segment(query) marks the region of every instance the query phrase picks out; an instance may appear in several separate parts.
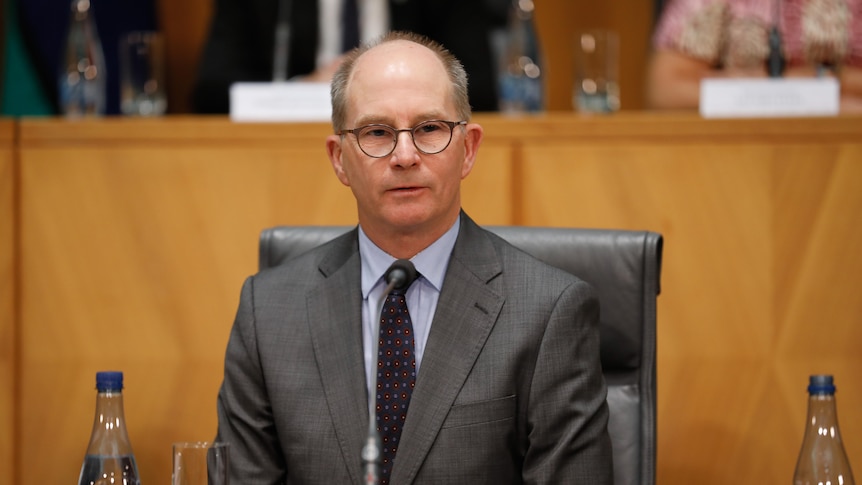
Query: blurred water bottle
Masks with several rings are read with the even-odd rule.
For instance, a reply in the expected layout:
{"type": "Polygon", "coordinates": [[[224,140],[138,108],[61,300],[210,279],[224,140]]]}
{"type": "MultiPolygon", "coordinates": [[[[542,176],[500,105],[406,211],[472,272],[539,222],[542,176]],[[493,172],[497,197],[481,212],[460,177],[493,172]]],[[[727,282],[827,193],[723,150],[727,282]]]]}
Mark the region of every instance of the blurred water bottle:
{"type": "Polygon", "coordinates": [[[542,63],[540,45],[533,18],[534,6],[533,0],[514,0],[510,14],[508,27],[497,42],[500,55],[498,70],[499,107],[502,112],[530,112],[541,111],[544,106],[542,63]]]}
{"type": "Polygon", "coordinates": [[[102,46],[98,34],[90,0],[72,0],[71,13],[64,54],[61,61],[58,83],[60,111],[68,117],[95,116],[105,114],[106,105],[106,69],[102,46]]]}
{"type": "Polygon", "coordinates": [[[793,480],[794,485],[819,485],[823,484],[844,485],[855,485],[848,458],[844,449],[839,431],[835,398],[835,388],[832,375],[811,375],[808,389],[809,394],[808,413],[804,437],[793,480]]]}
{"type": "Polygon", "coordinates": [[[112,484],[125,485],[140,485],[137,467],[128,435],[125,423],[122,391],[123,385],[123,372],[98,372],[96,376],[97,397],[94,423],[89,443],[78,481],[80,485],[112,484]]]}

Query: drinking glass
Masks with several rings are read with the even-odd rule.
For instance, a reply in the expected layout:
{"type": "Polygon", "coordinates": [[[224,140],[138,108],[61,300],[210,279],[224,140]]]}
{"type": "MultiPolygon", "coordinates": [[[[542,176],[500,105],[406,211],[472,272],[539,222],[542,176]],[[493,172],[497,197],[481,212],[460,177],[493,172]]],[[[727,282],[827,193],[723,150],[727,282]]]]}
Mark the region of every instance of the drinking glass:
{"type": "Polygon", "coordinates": [[[121,36],[119,47],[120,71],[121,110],[124,115],[131,116],[160,116],[166,112],[167,104],[167,98],[164,84],[165,76],[164,44],[162,35],[158,32],[146,31],[134,31],[121,36]]]}
{"type": "Polygon", "coordinates": [[[173,444],[172,485],[228,485],[229,448],[229,444],[222,442],[210,442],[201,441],[197,442],[179,442],[173,444]]]}
{"type": "Polygon", "coordinates": [[[618,37],[615,32],[606,30],[589,30],[578,34],[575,43],[575,85],[573,91],[573,103],[579,112],[592,113],[611,113],[617,111],[620,105],[618,81],[618,62],[619,54],[618,37]]]}

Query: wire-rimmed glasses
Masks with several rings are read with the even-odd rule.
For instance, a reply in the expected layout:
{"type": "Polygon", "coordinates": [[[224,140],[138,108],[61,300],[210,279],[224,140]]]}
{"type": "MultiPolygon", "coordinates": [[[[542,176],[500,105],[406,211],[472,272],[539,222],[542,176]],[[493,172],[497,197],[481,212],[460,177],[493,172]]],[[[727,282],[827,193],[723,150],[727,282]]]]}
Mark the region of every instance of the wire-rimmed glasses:
{"type": "Polygon", "coordinates": [[[394,151],[398,141],[398,137],[401,132],[408,132],[417,150],[428,155],[439,153],[446,149],[451,141],[454,127],[460,125],[466,125],[467,121],[428,120],[420,123],[411,128],[405,129],[397,129],[391,126],[383,124],[371,124],[351,129],[342,130],[336,133],[343,136],[348,133],[352,133],[356,137],[359,147],[366,155],[376,158],[386,157],[394,151]]]}

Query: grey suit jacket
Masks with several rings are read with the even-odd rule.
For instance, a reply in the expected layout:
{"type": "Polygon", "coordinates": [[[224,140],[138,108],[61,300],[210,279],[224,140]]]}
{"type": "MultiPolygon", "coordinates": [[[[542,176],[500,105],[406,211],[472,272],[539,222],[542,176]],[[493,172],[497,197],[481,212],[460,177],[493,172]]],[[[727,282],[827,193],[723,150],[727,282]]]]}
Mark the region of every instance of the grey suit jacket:
{"type": "MultiPolygon", "coordinates": [[[[457,484],[562,483],[612,484],[611,442],[607,433],[608,411],[599,355],[598,302],[587,283],[542,263],[481,228],[464,214],[435,314],[392,473],[392,484],[425,483],[457,484]]],[[[361,484],[361,450],[367,433],[368,415],[361,328],[360,258],[355,230],[283,265],[259,273],[246,281],[226,352],[224,381],[218,396],[218,439],[231,443],[230,466],[233,484],[303,483],[361,484]]]]}

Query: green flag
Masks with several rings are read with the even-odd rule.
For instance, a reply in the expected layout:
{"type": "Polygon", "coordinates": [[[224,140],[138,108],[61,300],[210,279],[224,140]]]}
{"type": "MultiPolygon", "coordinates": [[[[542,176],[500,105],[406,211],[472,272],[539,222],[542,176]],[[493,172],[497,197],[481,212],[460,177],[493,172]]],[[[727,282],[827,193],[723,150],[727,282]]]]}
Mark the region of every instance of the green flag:
{"type": "Polygon", "coordinates": [[[4,21],[4,29],[6,33],[3,71],[2,88],[2,98],[0,98],[0,114],[7,116],[46,116],[55,114],[50,102],[43,90],[23,41],[18,23],[17,0],[6,0],[5,4],[4,21]]]}

